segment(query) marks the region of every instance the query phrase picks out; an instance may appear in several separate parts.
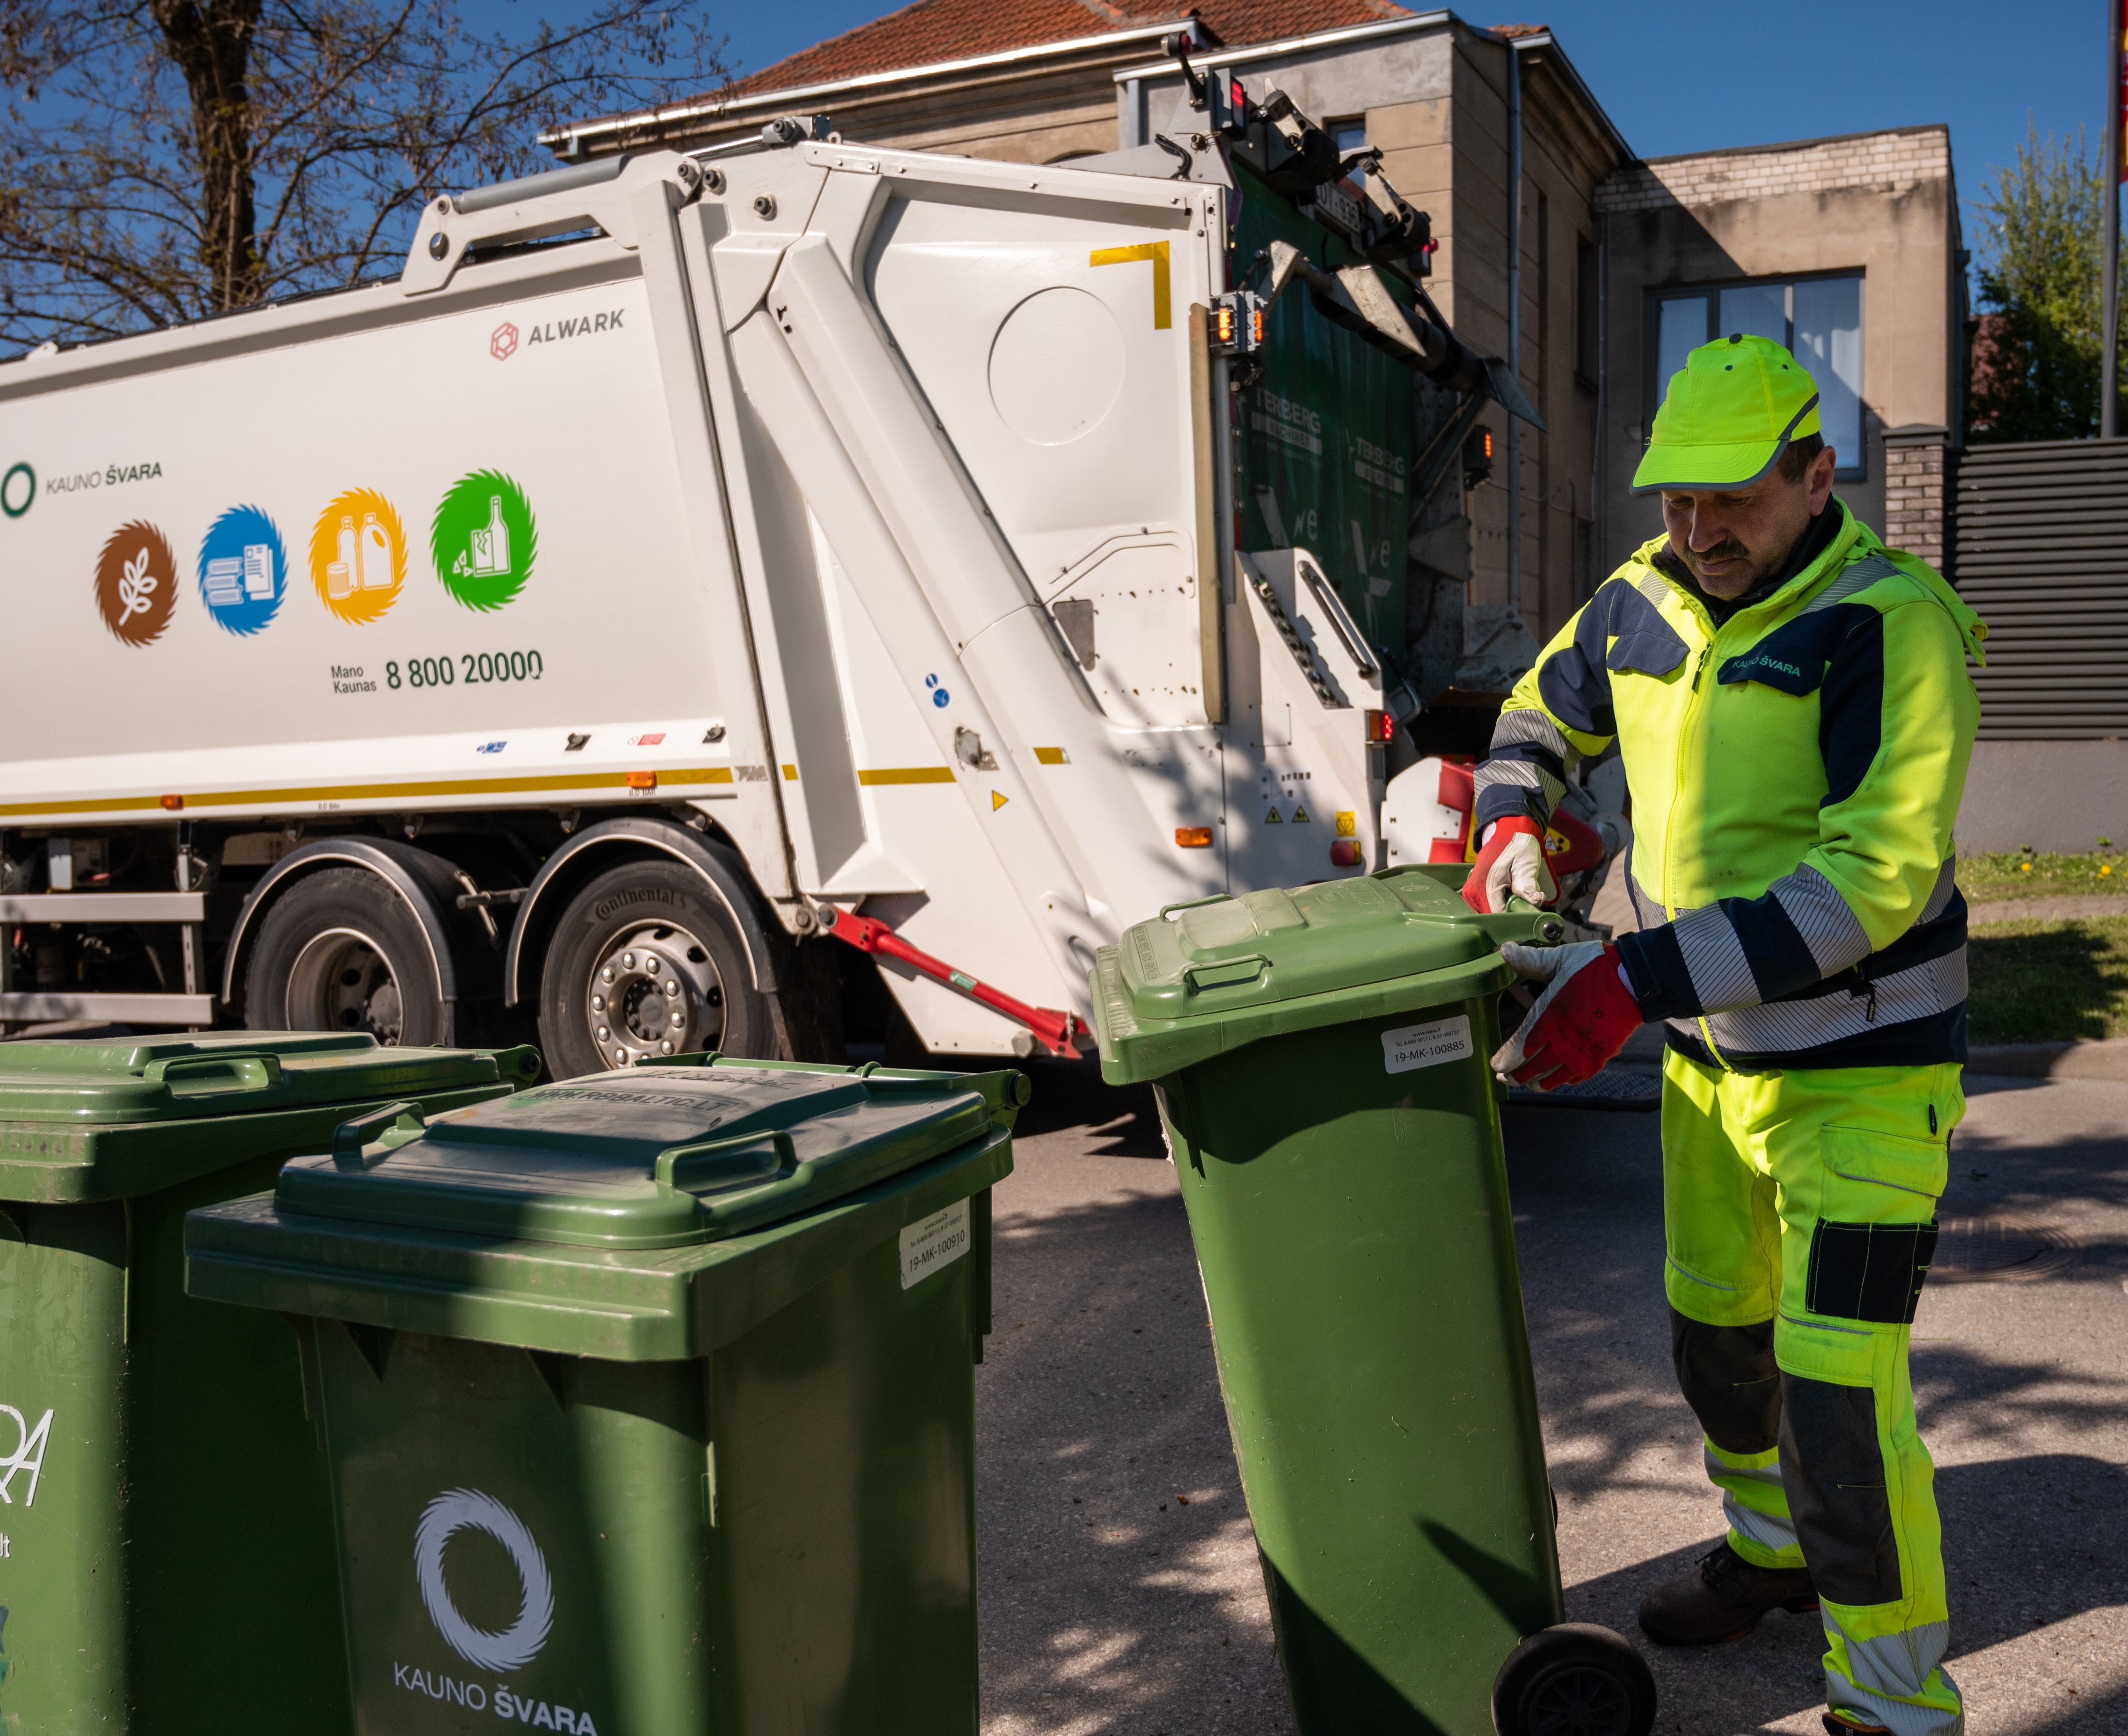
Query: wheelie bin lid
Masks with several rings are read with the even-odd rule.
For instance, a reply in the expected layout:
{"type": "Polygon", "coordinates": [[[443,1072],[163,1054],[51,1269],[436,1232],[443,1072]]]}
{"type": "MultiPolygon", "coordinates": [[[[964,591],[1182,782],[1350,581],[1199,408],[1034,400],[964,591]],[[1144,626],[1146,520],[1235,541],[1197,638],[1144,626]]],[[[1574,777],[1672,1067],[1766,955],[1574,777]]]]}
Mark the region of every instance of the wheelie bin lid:
{"type": "Polygon", "coordinates": [[[643,1250],[706,1242],[792,1218],[984,1136],[992,1122],[985,1094],[949,1074],[899,1075],[733,1066],[661,1067],[587,1076],[452,1112],[429,1121],[383,1112],[340,1128],[330,1155],[295,1160],[283,1169],[274,1197],[283,1212],[582,1246],[643,1250]]]}
{"type": "Polygon", "coordinates": [[[107,1198],[169,1185],[184,1174],[230,1160],[230,1123],[243,1118],[273,1118],[281,1127],[290,1114],[458,1091],[529,1084],[539,1070],[537,1051],[405,1048],[381,1046],[368,1033],[235,1031],[167,1036],[31,1041],[0,1044],[0,1198],[36,1201],[107,1198]]]}
{"type": "Polygon", "coordinates": [[[1267,1036],[1467,998],[1502,989],[1512,975],[1497,954],[1504,942],[1556,942],[1565,931],[1556,917],[1519,902],[1506,913],[1475,915],[1460,897],[1462,865],[1418,865],[1353,879],[1176,905],[1126,931],[1119,946],[1100,949],[1090,980],[1104,1077],[1114,1084],[1152,1079],[1267,1036]]]}
{"type": "Polygon", "coordinates": [[[186,1221],[188,1293],[296,1314],[624,1361],[691,1357],[715,1348],[879,1241],[901,1236],[905,1283],[971,1250],[968,1199],[1010,1173],[1010,1126],[1029,1089],[1023,1073],[924,1074],[710,1056],[574,1079],[423,1120],[409,1105],[391,1106],[342,1126],[329,1153],[283,1164],[273,1193],[194,1210],[186,1221]]]}

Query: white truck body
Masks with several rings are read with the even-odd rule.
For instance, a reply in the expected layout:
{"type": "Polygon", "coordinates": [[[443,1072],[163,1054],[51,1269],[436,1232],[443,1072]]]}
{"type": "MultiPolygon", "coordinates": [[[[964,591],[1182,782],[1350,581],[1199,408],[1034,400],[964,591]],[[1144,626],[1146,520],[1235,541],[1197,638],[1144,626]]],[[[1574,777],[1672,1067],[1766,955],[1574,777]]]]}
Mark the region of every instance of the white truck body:
{"type": "MultiPolygon", "coordinates": [[[[1381,673],[1305,551],[1236,557],[1228,367],[1206,340],[1206,311],[1223,291],[1228,194],[1221,185],[805,142],[699,164],[666,152],[573,169],[432,206],[401,279],[21,361],[0,369],[0,545],[10,700],[0,720],[0,829],[19,839],[182,824],[272,832],[484,812],[692,813],[729,841],[787,932],[817,932],[823,906],[866,907],[916,944],[1019,998],[1085,1014],[1093,951],[1168,904],[1381,867],[1384,754],[1366,738],[1381,673]]],[[[889,973],[894,994],[929,1048],[982,1054],[1026,1046],[1010,1022],[915,975],[889,973]]]]}

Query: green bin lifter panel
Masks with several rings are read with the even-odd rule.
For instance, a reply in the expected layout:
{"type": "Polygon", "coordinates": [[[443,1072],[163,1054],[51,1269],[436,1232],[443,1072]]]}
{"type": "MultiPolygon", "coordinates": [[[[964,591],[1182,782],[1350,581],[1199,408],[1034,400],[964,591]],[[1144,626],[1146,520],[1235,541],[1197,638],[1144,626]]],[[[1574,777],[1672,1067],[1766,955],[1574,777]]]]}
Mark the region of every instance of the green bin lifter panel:
{"type": "MultiPolygon", "coordinates": [[[[1370,644],[1401,662],[1405,655],[1410,468],[1413,461],[1414,370],[1317,311],[1304,288],[1285,294],[1267,316],[1261,378],[1237,395],[1236,486],[1240,548],[1252,552],[1300,545],[1313,553],[1370,644]]],[[[1342,239],[1265,186],[1247,166],[1237,164],[1233,260],[1243,270],[1276,239],[1294,244],[1314,263],[1331,271],[1366,262],[1342,239]]],[[[1385,271],[1382,282],[1408,306],[1413,300],[1402,282],[1385,271]]]]}
{"type": "Polygon", "coordinates": [[[369,1736],[478,1730],[496,1715],[587,1735],[672,1731],[747,1736],[973,1736],[976,1722],[972,1366],[989,1325],[989,1190],[1010,1170],[1010,1126],[1028,1089],[1024,1074],[928,1074],[697,1056],[554,1084],[438,1118],[382,1112],[344,1130],[330,1154],[284,1168],[273,1193],[196,1212],[187,1226],[190,1292],[293,1317],[331,1471],[358,1729],[369,1736]]]}
{"type": "Polygon", "coordinates": [[[391,1100],[442,1112],[503,1095],[537,1074],[534,1053],[384,1048],[365,1035],[235,1032],[167,1037],[16,1042],[0,1047],[0,1729],[16,1736],[132,1731],[147,1736],[350,1727],[324,1461],[304,1416],[301,1367],[286,1329],[259,1315],[190,1300],[183,1294],[182,1233],[186,1211],[268,1186],[287,1157],[328,1147],[337,1124],[391,1100]]]}

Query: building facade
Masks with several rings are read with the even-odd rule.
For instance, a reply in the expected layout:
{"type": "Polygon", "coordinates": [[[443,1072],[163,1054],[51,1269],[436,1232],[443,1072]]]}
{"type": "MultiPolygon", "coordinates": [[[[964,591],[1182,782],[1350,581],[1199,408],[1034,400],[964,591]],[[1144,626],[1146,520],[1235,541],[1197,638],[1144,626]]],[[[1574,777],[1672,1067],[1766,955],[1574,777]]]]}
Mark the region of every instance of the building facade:
{"type": "Polygon", "coordinates": [[[1792,348],[1820,383],[1826,438],[1841,454],[1836,489],[1861,517],[1894,544],[1939,563],[1946,557],[1946,464],[1964,420],[1964,263],[1948,127],[1931,126],[1655,159],[1618,168],[1598,191],[1596,204],[1609,301],[1604,423],[1606,557],[1614,562],[1661,529],[1658,504],[1631,494],[1631,475],[1669,377],[1691,344],[1739,330],[1774,337],[1792,348]]]}
{"type": "MultiPolygon", "coordinates": [[[[922,0],[713,93],[656,111],[570,124],[544,140],[569,161],[633,148],[697,149],[744,138],[780,114],[829,114],[843,137],[886,145],[1050,164],[1142,144],[1173,116],[1185,87],[1161,39],[1187,27],[1209,40],[1196,62],[1239,73],[1252,95],[1280,88],[1347,149],[1376,145],[1390,183],[1430,216],[1437,243],[1427,289],[1464,341],[1487,355],[1513,357],[1541,429],[1488,410],[1495,454],[1489,477],[1413,511],[1408,593],[1423,699],[1496,695],[1620,560],[1660,527],[1656,504],[1631,493],[1631,478],[1667,378],[1692,344],[1741,327],[1790,343],[1822,381],[1828,436],[1843,453],[1839,490],[1869,524],[1929,559],[1945,554],[1946,481],[1962,420],[1963,264],[1948,130],[1936,126],[1639,162],[1550,32],[1534,26],[1476,27],[1446,10],[1417,13],[1376,0],[1247,0],[1147,11],[1090,0],[1043,0],[1009,9],[970,0],[922,0]]],[[[1420,437],[1446,412],[1420,387],[1420,437]]]]}

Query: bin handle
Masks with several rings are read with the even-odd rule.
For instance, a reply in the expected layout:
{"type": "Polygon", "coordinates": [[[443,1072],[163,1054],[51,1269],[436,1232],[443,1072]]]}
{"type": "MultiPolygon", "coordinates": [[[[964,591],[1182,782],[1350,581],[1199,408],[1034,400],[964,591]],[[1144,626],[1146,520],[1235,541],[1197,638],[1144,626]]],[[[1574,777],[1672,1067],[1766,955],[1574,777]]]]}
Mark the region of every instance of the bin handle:
{"type": "Polygon", "coordinates": [[[146,1082],[164,1086],[173,1098],[216,1095],[229,1093],[278,1093],[288,1089],[280,1056],[264,1051],[170,1057],[150,1063],[143,1074],[146,1082]]]}
{"type": "MultiPolygon", "coordinates": [[[[380,1159],[372,1160],[365,1156],[364,1145],[397,1132],[411,1138],[422,1132],[425,1122],[419,1103],[404,1101],[392,1103],[367,1114],[340,1123],[335,1130],[330,1153],[336,1168],[366,1169],[380,1159]]],[[[402,1140],[389,1141],[395,1146],[406,1141],[402,1140]]]]}
{"type": "Polygon", "coordinates": [[[538,1049],[528,1044],[491,1052],[500,1079],[516,1078],[528,1087],[535,1081],[542,1068],[542,1057],[538,1049]]]}
{"type": "Polygon", "coordinates": [[[1537,939],[1541,944],[1556,943],[1565,937],[1565,926],[1555,913],[1511,893],[1506,903],[1504,913],[1518,917],[1527,917],[1539,919],[1537,939]]]}
{"type": "Polygon", "coordinates": [[[773,1180],[794,1172],[798,1164],[791,1134],[780,1129],[674,1146],[660,1152],[654,1162],[653,1178],[661,1187],[700,1196],[773,1180]]]}
{"type": "Polygon", "coordinates": [[[1157,919],[1167,921],[1176,913],[1232,899],[1233,894],[1227,892],[1218,892],[1202,898],[1169,904],[1160,908],[1157,919]]]}
{"type": "Polygon", "coordinates": [[[1217,988],[1233,987],[1254,982],[1270,968],[1271,960],[1261,954],[1252,954],[1190,966],[1184,971],[1184,979],[1190,993],[1199,993],[1217,988]]]}

